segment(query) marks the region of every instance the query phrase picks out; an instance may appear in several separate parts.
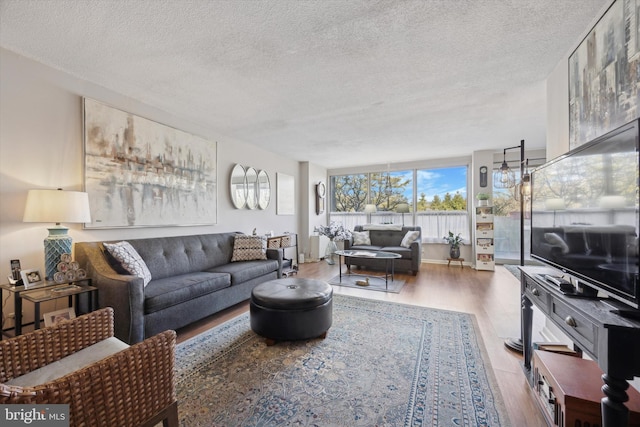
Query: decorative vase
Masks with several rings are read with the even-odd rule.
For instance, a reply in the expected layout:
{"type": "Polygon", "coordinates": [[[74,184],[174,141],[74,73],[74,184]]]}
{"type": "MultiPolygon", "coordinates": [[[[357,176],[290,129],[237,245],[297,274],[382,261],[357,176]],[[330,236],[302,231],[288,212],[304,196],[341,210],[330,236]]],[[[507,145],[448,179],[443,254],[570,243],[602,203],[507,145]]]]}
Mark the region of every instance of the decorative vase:
{"type": "Polygon", "coordinates": [[[460,256],[460,247],[458,246],[451,246],[450,248],[450,252],[449,254],[451,259],[458,259],[460,256]]]}
{"type": "Polygon", "coordinates": [[[480,199],[479,201],[478,199],[478,206],[479,206],[483,207],[488,206],[488,200],[484,199],[480,199]]]}
{"type": "Polygon", "coordinates": [[[325,261],[330,265],[334,265],[335,263],[335,253],[337,250],[337,246],[334,240],[332,239],[331,238],[327,245],[325,253],[325,261]]]}

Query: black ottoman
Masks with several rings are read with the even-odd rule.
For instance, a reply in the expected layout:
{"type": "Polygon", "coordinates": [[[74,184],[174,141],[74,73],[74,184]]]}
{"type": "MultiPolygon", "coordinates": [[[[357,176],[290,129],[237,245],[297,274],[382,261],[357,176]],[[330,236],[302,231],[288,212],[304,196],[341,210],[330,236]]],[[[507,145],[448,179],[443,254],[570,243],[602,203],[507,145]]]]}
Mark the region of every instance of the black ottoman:
{"type": "Polygon", "coordinates": [[[267,339],[267,344],[271,345],[278,341],[301,340],[318,337],[325,338],[326,334],[332,323],[332,287],[325,282],[316,280],[301,278],[287,278],[268,281],[258,285],[252,291],[250,302],[250,324],[253,331],[267,339]]]}

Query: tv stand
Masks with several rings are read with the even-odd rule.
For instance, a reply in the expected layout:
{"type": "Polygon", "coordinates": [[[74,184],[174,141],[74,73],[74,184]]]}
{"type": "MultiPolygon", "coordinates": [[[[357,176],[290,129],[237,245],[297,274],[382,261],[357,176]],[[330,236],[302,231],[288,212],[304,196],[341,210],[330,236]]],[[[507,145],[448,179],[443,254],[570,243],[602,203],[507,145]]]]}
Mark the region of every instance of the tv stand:
{"type": "Polygon", "coordinates": [[[630,310],[622,309],[623,313],[613,313],[612,308],[620,310],[621,308],[599,299],[577,298],[563,294],[558,287],[544,279],[546,274],[557,275],[558,271],[548,267],[526,266],[520,268],[523,273],[521,282],[522,316],[523,366],[530,383],[533,381],[531,367],[533,351],[532,344],[533,304],[558,327],[582,350],[595,360],[604,373],[602,390],[605,396],[601,401],[602,417],[602,427],[620,427],[628,425],[629,412],[624,403],[629,399],[626,391],[629,387],[628,380],[640,375],[640,319],[624,316],[630,310]]]}
{"type": "Polygon", "coordinates": [[[611,312],[620,316],[623,317],[631,319],[640,320],[640,310],[626,309],[625,309],[616,308],[611,310],[611,312]]]}

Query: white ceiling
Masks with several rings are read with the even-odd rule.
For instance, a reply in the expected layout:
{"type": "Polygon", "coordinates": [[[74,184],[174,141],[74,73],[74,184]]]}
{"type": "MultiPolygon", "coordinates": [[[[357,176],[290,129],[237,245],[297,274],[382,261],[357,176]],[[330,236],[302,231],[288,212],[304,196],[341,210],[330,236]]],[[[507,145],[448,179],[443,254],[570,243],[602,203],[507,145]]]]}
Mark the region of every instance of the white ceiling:
{"type": "Polygon", "coordinates": [[[100,0],[0,0],[0,46],[210,129],[213,134],[244,141],[293,158],[331,168],[468,155],[473,151],[514,146],[525,138],[528,148],[546,147],[546,77],[575,47],[611,0],[433,0],[413,1],[334,0],[312,1],[100,0]]]}

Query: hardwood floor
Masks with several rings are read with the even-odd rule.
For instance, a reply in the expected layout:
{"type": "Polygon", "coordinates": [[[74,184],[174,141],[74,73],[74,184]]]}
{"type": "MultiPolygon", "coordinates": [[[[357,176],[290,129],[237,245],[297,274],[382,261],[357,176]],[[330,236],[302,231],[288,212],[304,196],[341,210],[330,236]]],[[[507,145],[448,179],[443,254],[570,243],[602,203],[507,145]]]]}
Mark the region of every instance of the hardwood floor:
{"type": "MultiPolygon", "coordinates": [[[[364,289],[346,288],[334,286],[335,293],[457,311],[472,313],[476,317],[480,332],[503,397],[512,425],[520,427],[538,427],[547,425],[533,398],[532,392],[526,380],[521,367],[521,356],[505,348],[504,340],[510,337],[518,337],[520,333],[520,282],[502,266],[497,266],[495,272],[477,271],[467,267],[461,268],[457,265],[423,264],[417,276],[401,274],[395,275],[407,282],[399,294],[371,291],[364,289]]],[[[178,342],[182,342],[208,329],[234,317],[248,310],[248,301],[247,301],[178,331],[178,342]]],[[[302,264],[298,276],[327,280],[338,274],[338,265],[330,266],[323,262],[302,264]]]]}

